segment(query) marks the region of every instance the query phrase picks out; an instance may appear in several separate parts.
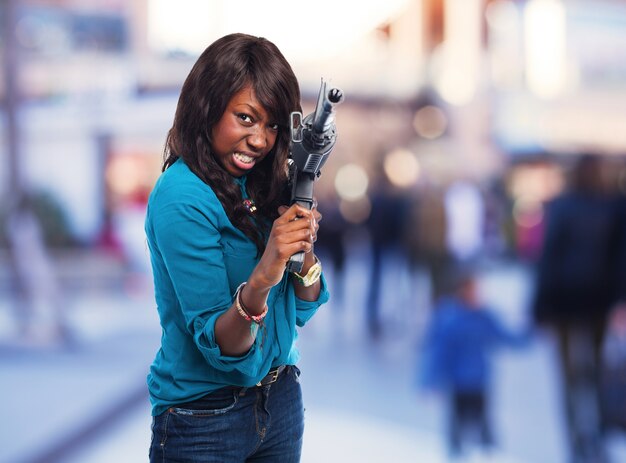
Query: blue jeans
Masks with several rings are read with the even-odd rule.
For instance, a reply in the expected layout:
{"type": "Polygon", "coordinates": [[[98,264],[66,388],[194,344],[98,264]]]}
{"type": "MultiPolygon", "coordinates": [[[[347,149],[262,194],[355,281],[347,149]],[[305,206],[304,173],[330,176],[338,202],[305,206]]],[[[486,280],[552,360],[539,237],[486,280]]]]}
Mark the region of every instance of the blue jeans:
{"type": "Polygon", "coordinates": [[[193,402],[170,408],[159,416],[153,417],[152,428],[152,440],[150,448],[150,462],[210,463],[267,462],[295,463],[300,461],[304,426],[304,410],[299,380],[300,370],[294,366],[289,366],[280,375],[276,382],[268,386],[248,388],[224,387],[193,402]]]}

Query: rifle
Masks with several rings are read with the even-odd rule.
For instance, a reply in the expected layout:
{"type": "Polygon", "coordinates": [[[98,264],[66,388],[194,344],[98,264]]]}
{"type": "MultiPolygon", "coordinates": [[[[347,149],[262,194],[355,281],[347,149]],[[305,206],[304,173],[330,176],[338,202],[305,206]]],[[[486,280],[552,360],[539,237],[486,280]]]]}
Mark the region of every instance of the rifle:
{"type": "MultiPolygon", "coordinates": [[[[322,77],[320,89],[315,110],[304,118],[301,112],[292,112],[290,116],[290,156],[289,175],[292,183],[291,204],[296,203],[310,210],[313,206],[313,190],[314,182],[321,174],[321,168],[326,161],[336,142],[336,129],[334,121],[334,107],[342,102],[344,98],[343,92],[337,88],[327,89],[327,83],[322,77]]],[[[287,264],[287,271],[300,273],[304,260],[304,250],[292,255],[287,264]]]]}

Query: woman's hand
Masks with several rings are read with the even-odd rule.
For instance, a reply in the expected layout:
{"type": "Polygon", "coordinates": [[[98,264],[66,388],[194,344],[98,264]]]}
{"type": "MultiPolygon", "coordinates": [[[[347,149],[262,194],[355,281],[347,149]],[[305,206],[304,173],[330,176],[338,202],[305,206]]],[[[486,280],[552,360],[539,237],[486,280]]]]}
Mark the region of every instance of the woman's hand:
{"type": "MultiPolygon", "coordinates": [[[[239,295],[239,302],[253,315],[258,315],[262,313],[267,303],[267,298],[271,288],[281,281],[290,257],[300,251],[305,251],[305,255],[303,271],[307,271],[316,262],[312,252],[313,245],[317,238],[318,224],[322,217],[317,210],[317,202],[314,201],[312,211],[294,203],[291,207],[281,206],[278,211],[280,215],[273,223],[265,250],[259,262],[246,282],[239,295]]],[[[319,285],[307,287],[300,286],[295,289],[297,297],[306,300],[315,300],[319,295],[319,285]]],[[[240,315],[234,310],[229,310],[226,316],[220,317],[220,328],[231,322],[242,326],[240,315]]],[[[222,337],[220,346],[227,345],[227,341],[222,337]]],[[[233,351],[244,352],[239,346],[233,351]]],[[[222,333],[229,331],[221,329],[222,333]]],[[[246,344],[248,349],[251,344],[246,344]]]]}
{"type": "Polygon", "coordinates": [[[313,209],[309,210],[297,204],[292,205],[291,207],[281,206],[278,211],[280,216],[274,221],[266,247],[260,261],[250,277],[248,283],[257,287],[270,288],[278,283],[282,278],[287,263],[290,257],[300,251],[310,253],[317,238],[317,233],[322,216],[317,209],[317,202],[314,200],[313,209]]]}
{"type": "MultiPolygon", "coordinates": [[[[312,229],[311,227],[312,240],[313,244],[317,239],[317,233],[319,229],[319,223],[322,219],[322,215],[317,209],[317,200],[314,199],[312,207],[313,208],[309,211],[312,215],[312,229]]],[[[289,207],[285,206],[280,206],[278,209],[279,214],[282,216],[285,212],[289,210],[289,207]]]]}

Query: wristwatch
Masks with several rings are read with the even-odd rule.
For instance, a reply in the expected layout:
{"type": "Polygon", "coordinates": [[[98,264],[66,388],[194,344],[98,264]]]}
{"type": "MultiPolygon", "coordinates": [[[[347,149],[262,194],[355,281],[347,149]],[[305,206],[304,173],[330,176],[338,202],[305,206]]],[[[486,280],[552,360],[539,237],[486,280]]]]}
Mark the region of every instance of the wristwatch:
{"type": "Polygon", "coordinates": [[[295,277],[303,286],[308,287],[316,283],[319,279],[321,275],[322,271],[322,265],[316,255],[315,257],[315,263],[311,266],[306,275],[303,276],[296,272],[291,272],[295,277]]]}

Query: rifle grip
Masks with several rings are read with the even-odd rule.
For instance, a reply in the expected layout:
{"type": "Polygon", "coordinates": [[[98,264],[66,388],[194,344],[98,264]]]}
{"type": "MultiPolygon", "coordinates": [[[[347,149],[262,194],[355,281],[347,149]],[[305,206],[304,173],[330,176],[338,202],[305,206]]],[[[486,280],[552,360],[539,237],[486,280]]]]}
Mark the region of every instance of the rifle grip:
{"type": "Polygon", "coordinates": [[[305,255],[304,251],[300,251],[295,254],[291,256],[287,264],[287,271],[290,272],[300,273],[302,269],[304,262],[305,255]]]}
{"type": "MultiPolygon", "coordinates": [[[[302,269],[304,261],[305,255],[305,251],[300,251],[291,256],[287,264],[287,271],[292,272],[300,273],[302,269]]],[[[311,210],[313,205],[313,200],[297,200],[293,202],[310,210],[311,210]]]]}

